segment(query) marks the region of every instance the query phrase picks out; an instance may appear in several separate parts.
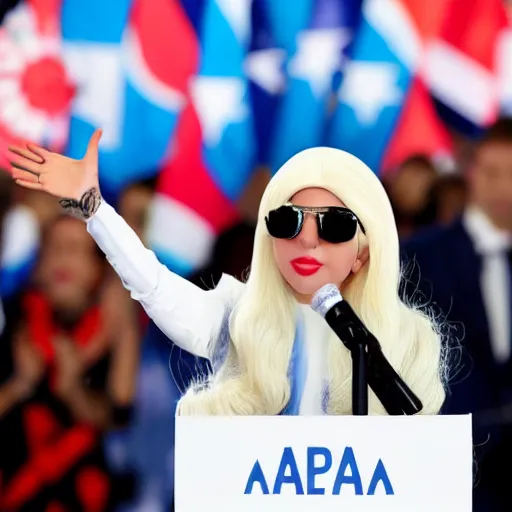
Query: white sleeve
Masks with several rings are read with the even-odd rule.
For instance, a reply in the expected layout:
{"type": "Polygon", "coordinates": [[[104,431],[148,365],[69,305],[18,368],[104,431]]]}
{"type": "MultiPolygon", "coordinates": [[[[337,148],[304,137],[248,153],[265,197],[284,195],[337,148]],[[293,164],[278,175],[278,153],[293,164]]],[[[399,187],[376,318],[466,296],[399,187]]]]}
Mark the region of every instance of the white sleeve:
{"type": "Polygon", "coordinates": [[[135,233],[124,220],[109,204],[102,202],[95,215],[87,221],[87,229],[121,279],[126,289],[130,291],[132,298],[139,301],[155,324],[176,344],[191,353],[204,358],[210,358],[213,348],[210,344],[216,340],[226,311],[226,302],[217,294],[205,291],[174,273],[158,261],[154,253],[146,248],[135,233]]]}

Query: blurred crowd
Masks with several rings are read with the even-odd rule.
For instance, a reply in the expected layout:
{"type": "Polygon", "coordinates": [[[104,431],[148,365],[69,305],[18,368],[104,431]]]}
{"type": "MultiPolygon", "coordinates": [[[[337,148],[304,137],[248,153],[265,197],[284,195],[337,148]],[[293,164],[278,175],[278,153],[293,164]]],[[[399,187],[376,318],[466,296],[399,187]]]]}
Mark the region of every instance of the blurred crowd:
{"type": "MultiPolygon", "coordinates": [[[[130,297],[80,221],[62,215],[57,201],[39,193],[15,188],[7,173],[0,176],[0,225],[2,232],[2,261],[9,258],[16,239],[32,236],[38,248],[27,272],[19,273],[14,283],[2,282],[0,365],[0,511],[66,512],[71,511],[170,511],[173,506],[173,419],[176,400],[194,376],[208,369],[206,361],[199,361],[175,346],[148,319],[141,308],[130,297]]],[[[439,309],[439,318],[448,326],[453,354],[452,383],[444,413],[475,413],[476,477],[475,510],[511,510],[502,466],[510,455],[510,437],[512,374],[510,370],[512,288],[491,263],[501,257],[507,266],[512,245],[512,119],[501,119],[478,142],[460,142],[457,167],[448,172],[422,154],[412,156],[383,177],[394,211],[403,248],[406,283],[404,297],[424,300],[439,309]]],[[[239,206],[243,220],[219,238],[209,265],[189,278],[199,286],[211,289],[224,271],[243,279],[249,269],[258,200],[270,176],[264,168],[257,172],[239,206]]],[[[119,196],[118,211],[143,240],[155,185],[150,181],[132,184],[119,196]]]]}

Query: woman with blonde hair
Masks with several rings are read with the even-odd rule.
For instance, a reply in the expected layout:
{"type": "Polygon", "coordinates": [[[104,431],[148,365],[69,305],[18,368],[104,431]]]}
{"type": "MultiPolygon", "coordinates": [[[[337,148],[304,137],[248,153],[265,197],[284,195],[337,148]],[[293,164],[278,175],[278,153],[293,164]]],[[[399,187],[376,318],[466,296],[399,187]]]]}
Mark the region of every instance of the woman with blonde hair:
{"type": "MultiPolygon", "coordinates": [[[[45,191],[60,198],[63,208],[87,221],[87,228],[131,293],[165,334],[184,349],[212,361],[213,372],[205,382],[197,382],[184,394],[178,405],[178,415],[278,415],[351,414],[351,354],[331,330],[323,318],[310,307],[312,296],[326,283],[334,283],[372,333],[377,337],[388,360],[422,402],[422,414],[438,414],[445,397],[444,380],[445,367],[440,335],[430,317],[400,301],[398,290],[400,278],[399,241],[390,203],[380,182],[373,172],[354,156],[333,148],[312,148],[295,155],[272,178],[261,200],[250,274],[245,284],[225,274],[215,289],[206,292],[168,270],[142,243],[121,217],[101,198],[98,181],[98,144],[102,132],[96,131],[82,160],[74,160],[33,145],[10,148],[13,178],[23,187],[45,191]]],[[[371,391],[369,397],[369,414],[386,414],[386,410],[371,391]]]]}

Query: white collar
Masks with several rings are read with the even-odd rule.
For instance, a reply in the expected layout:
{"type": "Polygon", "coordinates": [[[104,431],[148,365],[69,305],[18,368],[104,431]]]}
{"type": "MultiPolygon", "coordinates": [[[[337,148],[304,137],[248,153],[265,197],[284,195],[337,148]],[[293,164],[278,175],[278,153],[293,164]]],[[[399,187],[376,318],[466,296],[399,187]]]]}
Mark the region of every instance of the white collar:
{"type": "Polygon", "coordinates": [[[487,254],[496,253],[508,250],[512,247],[512,238],[511,234],[496,227],[482,210],[476,207],[467,207],[464,213],[462,221],[473,242],[476,252],[482,254],[487,254]]]}

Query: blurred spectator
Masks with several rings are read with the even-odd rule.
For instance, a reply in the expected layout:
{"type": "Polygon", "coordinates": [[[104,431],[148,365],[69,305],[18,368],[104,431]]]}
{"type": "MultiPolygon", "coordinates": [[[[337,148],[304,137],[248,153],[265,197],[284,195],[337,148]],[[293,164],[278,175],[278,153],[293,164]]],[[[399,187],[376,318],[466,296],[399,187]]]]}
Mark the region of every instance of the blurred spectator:
{"type": "MultiPolygon", "coordinates": [[[[4,236],[5,226],[5,218],[11,206],[12,200],[12,180],[8,175],[0,171],[0,255],[3,254],[3,249],[5,246],[4,236]]],[[[2,301],[0,299],[0,333],[3,331],[5,318],[2,301]]],[[[1,269],[4,265],[1,265],[2,257],[0,260],[0,297],[2,297],[1,291],[3,282],[1,269]]]]}
{"type": "Polygon", "coordinates": [[[2,0],[0,3],[0,24],[2,23],[5,16],[8,12],[18,4],[22,0],[2,0]]]}
{"type": "MultiPolygon", "coordinates": [[[[142,241],[145,242],[145,236],[147,217],[150,205],[153,198],[155,184],[153,180],[147,180],[133,183],[125,188],[119,196],[118,211],[119,213],[142,241]]],[[[112,289],[107,298],[118,311],[123,310],[120,314],[123,318],[133,318],[141,337],[148,324],[148,318],[139,302],[133,301],[130,296],[130,294],[123,286],[118,276],[112,268],[108,265],[106,280],[106,290],[112,289]]]]}
{"type": "Polygon", "coordinates": [[[137,234],[141,240],[145,239],[145,232],[148,212],[154,194],[155,184],[155,180],[148,180],[134,183],[125,188],[119,199],[118,212],[137,234]]]}
{"type": "Polygon", "coordinates": [[[37,218],[32,209],[23,204],[13,204],[6,213],[2,222],[2,243],[0,261],[0,297],[5,298],[12,297],[19,292],[27,285],[33,270],[40,242],[40,226],[37,218]]]}
{"type": "Polygon", "coordinates": [[[241,217],[247,221],[255,225],[257,223],[259,206],[263,194],[271,178],[271,172],[269,168],[261,166],[255,169],[248,185],[239,199],[236,205],[241,217]]]}
{"type": "Polygon", "coordinates": [[[17,202],[31,209],[37,220],[42,230],[47,226],[53,223],[55,219],[61,215],[61,209],[57,200],[53,197],[38,191],[30,191],[16,186],[15,192],[17,196],[17,202]]]}
{"type": "Polygon", "coordinates": [[[462,338],[463,354],[458,374],[454,377],[444,411],[453,414],[474,413],[474,440],[480,460],[478,482],[475,494],[475,511],[510,510],[506,481],[501,476],[501,466],[508,461],[511,454],[509,432],[502,427],[499,411],[512,397],[511,349],[512,345],[512,301],[510,296],[512,273],[510,253],[512,248],[512,119],[502,119],[490,128],[477,145],[474,159],[468,171],[468,203],[461,218],[451,225],[433,229],[410,240],[403,246],[407,261],[415,263],[410,282],[405,291],[409,299],[418,289],[445,314],[454,327],[453,333],[462,338]],[[501,496],[503,504],[494,508],[487,496],[501,496]]]}
{"type": "Polygon", "coordinates": [[[1,377],[0,398],[1,429],[10,435],[2,435],[2,475],[1,510],[33,511],[107,511],[115,500],[115,488],[104,457],[102,442],[103,433],[106,429],[129,420],[136,367],[137,333],[129,318],[122,317],[116,308],[122,295],[108,298],[116,289],[105,291],[102,287],[106,262],[82,222],[69,217],[60,217],[45,229],[33,287],[22,299],[17,321],[11,314],[1,343],[3,347],[12,346],[10,372],[4,363],[1,377]]]}
{"type": "Polygon", "coordinates": [[[247,279],[252,256],[255,230],[255,225],[249,222],[243,221],[220,235],[215,244],[210,264],[190,277],[190,280],[199,286],[207,289],[214,288],[217,284],[222,274],[226,273],[244,281],[247,279]]]}
{"type": "Polygon", "coordinates": [[[12,178],[7,173],[0,171],[0,240],[2,239],[3,225],[3,221],[7,213],[11,207],[13,202],[13,192],[14,186],[12,178]]]}
{"type": "Polygon", "coordinates": [[[432,190],[432,195],[435,206],[435,222],[441,225],[448,225],[455,221],[462,213],[466,205],[467,199],[467,185],[465,180],[462,176],[456,175],[448,175],[438,179],[432,190]]]}
{"type": "MultiPolygon", "coordinates": [[[[155,381],[154,377],[158,374],[158,368],[148,365],[148,351],[151,352],[150,344],[156,333],[148,336],[146,332],[150,321],[141,305],[131,299],[130,294],[123,286],[118,276],[112,268],[108,267],[105,282],[105,300],[121,319],[132,322],[137,332],[137,350],[123,351],[124,340],[119,346],[121,361],[124,357],[124,364],[120,366],[129,374],[119,381],[126,389],[126,395],[134,400],[133,412],[130,423],[119,425],[107,433],[104,441],[108,464],[125,490],[118,498],[125,502],[119,510],[133,510],[139,500],[140,489],[144,488],[146,475],[137,458],[139,451],[146,454],[148,444],[153,438],[161,439],[158,434],[159,424],[158,411],[164,407],[167,413],[173,410],[171,402],[165,394],[165,383],[155,381]],[[141,416],[145,420],[149,418],[150,430],[141,432],[149,439],[140,438],[141,429],[139,424],[141,416]],[[148,392],[141,395],[141,386],[148,392]],[[126,487],[130,487],[128,494],[126,487]]],[[[118,212],[144,242],[148,211],[153,197],[155,183],[151,179],[130,184],[118,196],[118,212]]],[[[160,348],[160,367],[165,369],[168,373],[169,343],[160,348]]],[[[165,450],[158,452],[151,452],[151,456],[159,462],[163,457],[165,466],[165,450]]]]}
{"type": "Polygon", "coordinates": [[[0,256],[0,297],[5,298],[12,297],[25,288],[32,273],[39,248],[41,230],[54,221],[60,213],[60,208],[56,199],[39,192],[30,191],[15,187],[11,177],[8,173],[0,171],[0,191],[2,203],[1,232],[2,240],[0,256]]]}
{"type": "MultiPolygon", "coordinates": [[[[440,176],[433,185],[428,193],[426,206],[416,215],[417,225],[417,230],[434,225],[448,225],[452,223],[461,216],[467,201],[467,186],[466,181],[463,176],[452,174],[450,175],[440,176]]],[[[417,234],[418,231],[411,234],[417,234]]],[[[408,238],[404,236],[403,239],[408,238]]]]}
{"type": "Polygon", "coordinates": [[[425,210],[429,198],[430,190],[438,178],[438,174],[433,164],[425,155],[416,155],[409,158],[391,175],[386,179],[385,184],[393,209],[400,238],[410,235],[418,228],[430,224],[433,219],[425,217],[425,210]]]}

